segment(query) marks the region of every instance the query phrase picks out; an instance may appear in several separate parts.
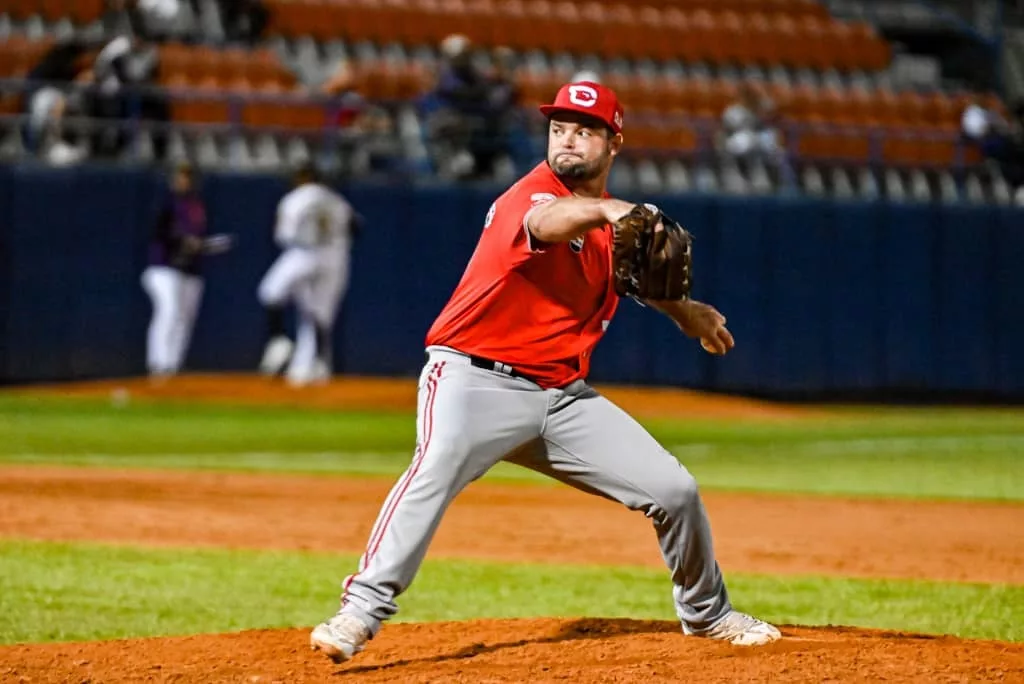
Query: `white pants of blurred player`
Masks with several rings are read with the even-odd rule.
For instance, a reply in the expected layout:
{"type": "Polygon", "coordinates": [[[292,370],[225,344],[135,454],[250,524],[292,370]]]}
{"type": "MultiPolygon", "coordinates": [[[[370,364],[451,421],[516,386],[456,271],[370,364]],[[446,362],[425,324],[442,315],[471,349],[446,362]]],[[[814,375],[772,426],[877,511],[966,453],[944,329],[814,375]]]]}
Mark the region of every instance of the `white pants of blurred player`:
{"type": "Polygon", "coordinates": [[[201,277],[188,274],[169,266],[150,266],[142,273],[141,284],[151,300],[153,310],[147,336],[147,349],[146,360],[149,373],[157,376],[177,374],[182,368],[194,327],[204,288],[204,282],[201,277]]]}
{"type": "MultiPolygon", "coordinates": [[[[281,307],[293,302],[296,307],[297,319],[295,347],[285,374],[287,379],[295,385],[328,379],[332,369],[324,360],[331,357],[330,347],[318,355],[317,342],[317,327],[330,331],[333,327],[338,309],[347,288],[349,271],[349,250],[346,242],[313,248],[291,247],[281,254],[268,271],[259,285],[258,298],[264,307],[281,307]]],[[[332,340],[328,338],[325,342],[330,345],[332,340]]]]}

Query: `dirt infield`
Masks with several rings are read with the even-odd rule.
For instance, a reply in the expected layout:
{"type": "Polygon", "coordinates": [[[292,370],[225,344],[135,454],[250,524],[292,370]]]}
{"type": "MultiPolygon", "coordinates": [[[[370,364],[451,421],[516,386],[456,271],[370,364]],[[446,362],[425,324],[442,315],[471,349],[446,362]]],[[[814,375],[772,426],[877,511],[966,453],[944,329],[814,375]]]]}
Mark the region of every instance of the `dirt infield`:
{"type": "MultiPolygon", "coordinates": [[[[255,631],[238,634],[74,644],[26,645],[0,648],[0,682],[322,682],[339,673],[347,682],[626,682],[681,681],[724,682],[886,681],[891,682],[1024,681],[1024,645],[920,637],[860,630],[787,628],[783,643],[754,651],[682,637],[675,623],[610,620],[509,620],[419,625],[389,625],[361,658],[338,668],[306,649],[306,630],[255,631]]],[[[240,474],[121,471],[43,467],[0,467],[0,536],[62,540],[84,539],[136,544],[361,551],[374,515],[390,484],[382,480],[240,474]]],[[[878,501],[709,493],[707,501],[724,570],[1024,583],[1024,532],[1019,505],[878,501]]],[[[446,556],[563,563],[662,565],[648,521],[613,504],[566,488],[475,483],[455,503],[430,551],[433,558],[446,556]]]]}
{"type": "MultiPolygon", "coordinates": [[[[594,619],[547,619],[388,625],[363,655],[341,667],[308,650],[308,630],[264,630],[222,635],[0,647],[0,682],[326,682],[517,682],[908,682],[1024,681],[1024,645],[840,628],[785,627],[783,642],[752,650],[682,637],[677,623],[594,619]]],[[[0,537],[101,541],[128,544],[300,549],[360,552],[390,482],[377,479],[243,474],[125,471],[79,468],[0,466],[0,537]]],[[[705,495],[724,572],[906,578],[1024,584],[1024,506],[989,503],[864,500],[812,497],[710,493],[705,495]]],[[[457,499],[431,547],[430,557],[663,567],[648,520],[609,502],[562,487],[476,483],[457,499]]],[[[33,392],[159,399],[273,403],[303,406],[412,410],[415,390],[413,381],[350,380],[299,392],[255,378],[186,378],[155,387],[143,382],[92,383],[62,388],[33,388],[33,392]]],[[[610,388],[605,393],[637,415],[695,415],[780,420],[807,417],[802,408],[668,391],[655,392],[610,388]]]]}
{"type": "Polygon", "coordinates": [[[302,682],[484,683],[700,682],[704,684],[733,684],[737,682],[909,682],[930,684],[990,681],[1013,682],[1024,678],[1024,646],[946,638],[931,638],[868,630],[783,627],[784,639],[767,647],[748,649],[681,636],[675,623],[622,620],[531,620],[389,625],[360,657],[340,667],[308,651],[307,630],[252,631],[234,634],[0,648],[0,679],[6,682],[231,682],[259,684],[302,682]]]}
{"type": "MultiPolygon", "coordinates": [[[[60,540],[84,539],[134,544],[316,550],[361,553],[378,509],[390,486],[390,480],[200,472],[155,472],[25,466],[0,468],[0,536],[60,540]]],[[[715,532],[717,551],[724,570],[781,574],[815,574],[1024,584],[1024,506],[996,503],[891,501],[708,492],[705,499],[715,532]]],[[[611,502],[563,486],[545,487],[477,482],[456,499],[431,546],[430,556],[556,563],[638,565],[661,568],[663,563],[648,520],[611,502]]]]}

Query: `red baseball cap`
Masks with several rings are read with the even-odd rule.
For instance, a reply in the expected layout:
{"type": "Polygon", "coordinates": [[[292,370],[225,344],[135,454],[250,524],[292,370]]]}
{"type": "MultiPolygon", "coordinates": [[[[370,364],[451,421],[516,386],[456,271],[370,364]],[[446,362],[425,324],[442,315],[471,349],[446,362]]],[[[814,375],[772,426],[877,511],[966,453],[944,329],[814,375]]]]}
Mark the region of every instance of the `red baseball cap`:
{"type": "Polygon", "coordinates": [[[576,112],[596,118],[617,133],[621,133],[623,121],[623,109],[614,91],[609,88],[589,81],[564,84],[560,89],[553,104],[540,106],[539,109],[542,114],[548,117],[557,112],[562,111],[576,112]]]}

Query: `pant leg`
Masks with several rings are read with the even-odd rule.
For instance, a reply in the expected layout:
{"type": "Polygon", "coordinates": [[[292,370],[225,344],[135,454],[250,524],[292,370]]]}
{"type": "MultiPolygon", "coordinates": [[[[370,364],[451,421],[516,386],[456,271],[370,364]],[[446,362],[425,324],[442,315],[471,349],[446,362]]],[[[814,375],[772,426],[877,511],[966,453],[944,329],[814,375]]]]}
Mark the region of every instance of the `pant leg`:
{"type": "Polygon", "coordinates": [[[294,349],[286,371],[286,376],[294,380],[309,378],[318,359],[317,348],[316,322],[310,310],[302,304],[303,297],[301,293],[308,288],[309,284],[305,283],[298,290],[299,294],[296,299],[296,339],[294,349]]]}
{"type": "Polygon", "coordinates": [[[345,579],[341,612],[356,615],[376,634],[382,623],[399,610],[394,600],[410,586],[425,556],[429,544],[449,504],[464,487],[482,475],[515,448],[539,436],[546,405],[545,393],[534,384],[470,366],[466,357],[447,352],[432,352],[420,377],[417,420],[417,446],[413,460],[384,501],[356,573],[345,579]]]}
{"type": "Polygon", "coordinates": [[[602,495],[643,513],[652,520],[665,562],[670,570],[674,588],[673,595],[678,618],[696,632],[708,628],[729,611],[731,606],[719,567],[715,559],[709,522],[693,476],[633,418],[584,383],[578,382],[563,391],[553,391],[546,427],[543,432],[544,455],[541,460],[521,464],[546,473],[581,490],[602,495]]]}
{"type": "Polygon", "coordinates": [[[317,271],[317,258],[314,250],[298,248],[290,248],[280,255],[263,278],[258,289],[258,298],[262,305],[275,307],[284,305],[294,298],[298,290],[305,282],[314,277],[317,271]]]}
{"type": "Polygon", "coordinates": [[[298,321],[295,350],[287,374],[292,377],[301,377],[309,372],[322,357],[327,362],[328,368],[332,367],[330,350],[333,342],[330,334],[347,281],[348,265],[348,254],[336,245],[316,248],[316,270],[295,288],[294,297],[298,315],[298,321]],[[321,350],[318,328],[329,332],[323,341],[327,346],[327,350],[321,350]]]}
{"type": "Polygon", "coordinates": [[[150,373],[165,373],[173,371],[173,355],[172,338],[180,304],[177,294],[176,270],[163,266],[151,266],[144,271],[141,279],[143,287],[152,302],[152,314],[147,333],[147,368],[150,373]]]}
{"type": "Polygon", "coordinates": [[[318,325],[329,327],[333,324],[348,281],[349,260],[347,250],[334,245],[317,248],[317,266],[315,274],[310,280],[310,286],[299,291],[296,295],[297,304],[309,311],[318,325]]]}
{"type": "Polygon", "coordinates": [[[178,370],[183,369],[184,363],[191,340],[204,288],[204,282],[201,276],[182,274],[179,285],[180,308],[177,320],[172,353],[173,369],[178,370]]]}

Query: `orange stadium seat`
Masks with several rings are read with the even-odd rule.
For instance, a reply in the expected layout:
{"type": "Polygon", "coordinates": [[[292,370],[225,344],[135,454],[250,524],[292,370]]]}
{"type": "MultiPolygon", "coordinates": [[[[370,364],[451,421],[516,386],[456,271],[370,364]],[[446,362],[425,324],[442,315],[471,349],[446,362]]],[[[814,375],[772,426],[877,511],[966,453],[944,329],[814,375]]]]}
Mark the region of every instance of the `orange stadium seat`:
{"type": "Polygon", "coordinates": [[[4,3],[4,9],[13,19],[22,21],[36,14],[38,10],[38,6],[36,0],[6,0],[4,3]]]}
{"type": "Polygon", "coordinates": [[[635,40],[636,20],[635,13],[628,7],[597,2],[589,2],[580,5],[580,31],[585,37],[582,43],[587,51],[607,59],[616,58],[634,58],[646,55],[648,50],[627,45],[627,37],[635,40]],[[616,22],[612,14],[617,11],[621,11],[621,25],[616,22]]]}
{"type": "Polygon", "coordinates": [[[18,70],[23,60],[23,41],[16,42],[10,38],[8,41],[0,44],[0,76],[11,76],[18,70]]]}
{"type": "Polygon", "coordinates": [[[637,49],[656,59],[661,59],[668,46],[665,39],[666,30],[664,15],[659,8],[648,5],[643,5],[636,10],[636,23],[635,34],[643,37],[637,49]]]}
{"type": "Polygon", "coordinates": [[[276,101],[265,98],[283,95],[285,91],[281,85],[274,83],[269,83],[255,91],[256,96],[245,102],[242,108],[241,119],[245,125],[256,127],[268,127],[279,128],[287,125],[290,107],[294,106],[289,103],[276,101]]]}
{"type": "Polygon", "coordinates": [[[790,90],[787,106],[783,112],[786,117],[798,121],[807,121],[814,119],[817,103],[817,94],[815,90],[807,86],[797,85],[790,90]]]}
{"type": "Polygon", "coordinates": [[[560,19],[556,16],[552,3],[547,0],[532,0],[525,5],[525,23],[521,27],[523,34],[522,38],[529,46],[551,49],[551,46],[558,46],[558,49],[566,49],[561,44],[564,28],[560,19]]]}
{"type": "Polygon", "coordinates": [[[650,90],[648,96],[652,107],[656,107],[658,111],[667,111],[685,108],[687,93],[684,80],[665,75],[660,75],[653,78],[648,86],[650,90]]]}
{"type": "Polygon", "coordinates": [[[211,55],[213,67],[219,78],[229,82],[241,80],[246,74],[250,60],[254,57],[246,48],[228,48],[220,51],[214,51],[215,57],[211,55]]]}
{"type": "Polygon", "coordinates": [[[55,21],[66,17],[79,24],[90,23],[100,18],[104,10],[104,0],[41,0],[36,3],[43,17],[50,21],[55,21]]]}
{"type": "Polygon", "coordinates": [[[630,93],[634,100],[631,106],[627,107],[626,111],[648,112],[661,113],[668,109],[664,96],[659,90],[660,81],[652,75],[638,74],[632,80],[630,93]]]}
{"type": "Polygon", "coordinates": [[[189,87],[197,97],[179,103],[179,107],[172,107],[175,119],[195,123],[222,123],[230,121],[230,103],[220,96],[226,91],[227,83],[209,75],[197,81],[190,81],[189,87]]]}
{"type": "Polygon", "coordinates": [[[529,39],[528,16],[524,3],[519,0],[508,0],[495,5],[495,23],[493,33],[493,39],[499,44],[505,45],[520,52],[529,48],[529,39]]]}
{"type": "Polygon", "coordinates": [[[402,22],[399,18],[402,11],[408,11],[408,7],[389,2],[366,3],[359,0],[335,0],[329,7],[325,21],[330,21],[336,36],[352,40],[369,40],[379,42],[398,39],[402,41],[402,36],[398,33],[402,22]]]}
{"type": "Polygon", "coordinates": [[[268,30],[289,37],[294,37],[301,34],[299,23],[302,14],[295,11],[297,4],[294,0],[262,0],[268,12],[268,30]]]}
{"type": "Polygon", "coordinates": [[[692,13],[689,18],[689,30],[682,36],[675,37],[677,48],[682,48],[685,52],[685,58],[689,61],[720,63],[724,61],[722,28],[716,15],[705,9],[701,9],[692,13]]]}
{"type": "Polygon", "coordinates": [[[743,15],[743,35],[745,62],[767,65],[775,63],[778,59],[777,36],[773,31],[767,15],[760,12],[750,12],[743,15]]]}
{"type": "Polygon", "coordinates": [[[900,123],[900,116],[899,103],[895,95],[891,90],[885,89],[881,89],[875,92],[872,105],[872,117],[880,125],[885,126],[896,125],[900,123]]]}
{"type": "Polygon", "coordinates": [[[552,11],[559,34],[559,41],[553,44],[558,47],[553,50],[551,45],[547,46],[539,45],[535,40],[531,41],[534,47],[542,47],[556,51],[564,51],[579,54],[594,52],[599,44],[599,35],[590,35],[583,30],[579,9],[574,2],[559,1],[552,4],[552,11]]]}
{"type": "Polygon", "coordinates": [[[866,23],[845,24],[832,20],[823,6],[813,0],[694,0],[681,5],[667,0],[636,5],[618,0],[575,2],[568,0],[314,0],[267,0],[273,31],[291,37],[307,34],[321,41],[340,36],[348,39],[435,45],[450,33],[464,33],[481,46],[505,45],[519,51],[539,49],[549,52],[594,53],[607,57],[674,59],[721,64],[778,63],[791,67],[842,68],[882,68],[889,60],[889,47],[866,23]]]}
{"type": "Polygon", "coordinates": [[[800,56],[794,63],[820,70],[826,70],[835,67],[839,61],[838,49],[832,39],[833,24],[823,21],[819,18],[811,15],[802,17],[794,23],[797,43],[800,47],[800,56]]]}
{"type": "Polygon", "coordinates": [[[475,43],[485,45],[497,45],[502,44],[498,37],[499,32],[497,28],[498,20],[496,6],[494,0],[467,0],[466,4],[467,28],[466,35],[475,43]]]}
{"type": "Polygon", "coordinates": [[[848,28],[850,37],[849,50],[852,56],[852,66],[856,68],[872,71],[882,70],[888,66],[891,59],[891,49],[888,43],[877,34],[872,26],[864,22],[853,22],[844,25],[848,28]]]}
{"type": "Polygon", "coordinates": [[[52,22],[60,19],[68,15],[69,6],[67,0],[40,0],[35,3],[36,11],[45,19],[52,22]]]}
{"type": "Polygon", "coordinates": [[[791,68],[801,66],[805,58],[804,47],[799,39],[796,22],[790,17],[785,15],[773,15],[771,22],[771,32],[775,39],[775,62],[791,68]]]}
{"type": "Polygon", "coordinates": [[[650,46],[646,44],[646,35],[642,32],[637,12],[630,6],[621,4],[609,5],[603,19],[609,28],[599,27],[602,31],[601,35],[603,53],[608,56],[619,56],[631,59],[638,59],[646,57],[650,54],[651,50],[650,46]]]}
{"type": "Polygon", "coordinates": [[[691,30],[688,15],[674,7],[667,7],[661,11],[662,23],[661,29],[652,42],[653,50],[651,56],[661,60],[677,58],[685,58],[691,48],[699,39],[691,30]]]}
{"type": "Polygon", "coordinates": [[[744,34],[743,25],[739,14],[733,11],[724,11],[718,17],[718,39],[712,44],[712,54],[716,62],[722,64],[742,64],[751,62],[748,43],[744,34]]]}

